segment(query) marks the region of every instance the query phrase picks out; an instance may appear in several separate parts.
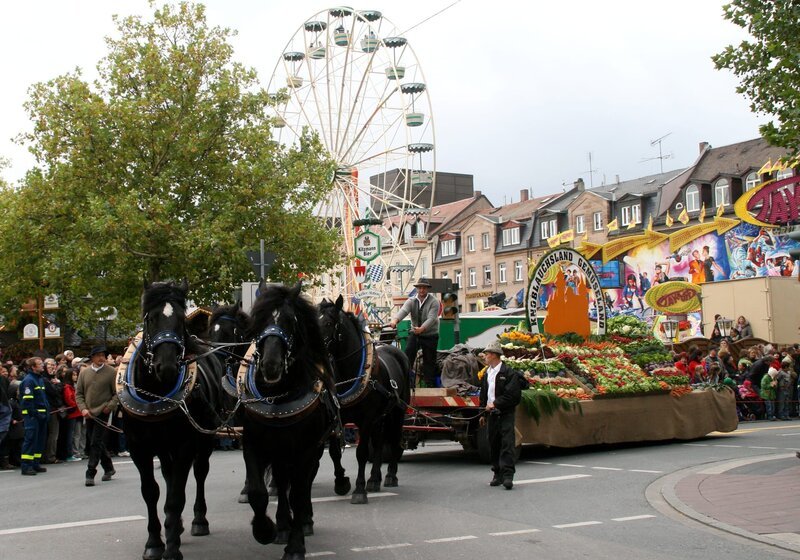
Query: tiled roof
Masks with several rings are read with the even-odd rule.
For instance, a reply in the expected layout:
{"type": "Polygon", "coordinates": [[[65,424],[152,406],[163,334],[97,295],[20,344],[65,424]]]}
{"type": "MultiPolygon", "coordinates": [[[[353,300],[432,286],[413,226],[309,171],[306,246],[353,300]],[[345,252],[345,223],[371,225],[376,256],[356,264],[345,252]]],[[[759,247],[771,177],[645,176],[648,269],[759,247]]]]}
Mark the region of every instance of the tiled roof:
{"type": "Polygon", "coordinates": [[[530,218],[534,212],[542,205],[555,198],[558,195],[548,195],[529,199],[525,201],[520,201],[495,208],[489,212],[481,212],[482,215],[498,223],[510,220],[517,220],[530,218]]]}

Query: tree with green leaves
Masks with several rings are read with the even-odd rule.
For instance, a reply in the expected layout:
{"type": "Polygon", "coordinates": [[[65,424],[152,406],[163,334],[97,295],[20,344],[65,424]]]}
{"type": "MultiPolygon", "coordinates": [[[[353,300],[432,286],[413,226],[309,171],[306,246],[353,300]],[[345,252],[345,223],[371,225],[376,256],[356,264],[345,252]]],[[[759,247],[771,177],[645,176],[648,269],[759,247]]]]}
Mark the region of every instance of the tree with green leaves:
{"type": "Polygon", "coordinates": [[[796,0],[734,0],[723,7],[725,19],[748,31],[751,37],[743,41],[737,46],[728,46],[720,53],[712,57],[717,69],[730,69],[741,81],[736,91],[748,97],[753,112],[767,115],[775,119],[759,127],[762,136],[773,145],[785,148],[794,156],[800,155],[800,3],[796,0]]]}
{"type": "Polygon", "coordinates": [[[142,279],[188,278],[193,300],[201,305],[230,298],[233,288],[253,276],[244,250],[257,248],[261,238],[278,257],[270,274],[273,280],[296,281],[298,273],[318,275],[341,261],[337,240],[312,212],[331,190],[331,163],[316,136],[304,133],[298,145],[286,147],[271,141],[270,108],[276,98],[259,87],[255,72],[234,61],[230,30],[208,26],[203,5],[183,3],[154,10],[153,18],[115,17],[117,36],[107,39],[107,55],[97,65],[98,78],[89,84],[78,70],[32,86],[26,106],[33,130],[20,136],[37,161],[17,188],[0,191],[0,251],[5,257],[7,275],[0,287],[0,307],[13,310],[39,292],[60,294],[63,306],[75,314],[80,324],[91,325],[102,307],[116,307],[119,313],[118,327],[137,322],[142,279]]]}

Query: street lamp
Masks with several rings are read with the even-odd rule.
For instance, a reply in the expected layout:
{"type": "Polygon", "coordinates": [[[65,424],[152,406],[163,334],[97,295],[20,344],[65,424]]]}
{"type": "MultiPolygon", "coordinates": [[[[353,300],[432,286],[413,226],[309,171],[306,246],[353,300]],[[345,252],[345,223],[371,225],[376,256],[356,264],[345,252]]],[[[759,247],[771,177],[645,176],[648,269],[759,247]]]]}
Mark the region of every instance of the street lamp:
{"type": "Polygon", "coordinates": [[[665,335],[669,338],[672,350],[674,350],[674,343],[675,337],[678,331],[679,322],[673,319],[665,319],[662,323],[664,329],[665,335]]]}
{"type": "Polygon", "coordinates": [[[731,319],[721,317],[716,321],[716,325],[720,331],[720,335],[724,338],[729,337],[733,322],[731,319]]]}

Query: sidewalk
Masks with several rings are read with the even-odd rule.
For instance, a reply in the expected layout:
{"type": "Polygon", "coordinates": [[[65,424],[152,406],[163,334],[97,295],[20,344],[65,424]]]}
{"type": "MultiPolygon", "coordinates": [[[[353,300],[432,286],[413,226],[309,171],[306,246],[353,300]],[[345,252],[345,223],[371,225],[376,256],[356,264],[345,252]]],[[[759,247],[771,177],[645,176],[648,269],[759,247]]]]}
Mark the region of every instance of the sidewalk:
{"type": "Polygon", "coordinates": [[[800,553],[800,461],[793,452],[726,461],[680,471],[669,476],[661,488],[661,495],[674,509],[695,520],[713,527],[747,538],[794,552],[800,553]]]}

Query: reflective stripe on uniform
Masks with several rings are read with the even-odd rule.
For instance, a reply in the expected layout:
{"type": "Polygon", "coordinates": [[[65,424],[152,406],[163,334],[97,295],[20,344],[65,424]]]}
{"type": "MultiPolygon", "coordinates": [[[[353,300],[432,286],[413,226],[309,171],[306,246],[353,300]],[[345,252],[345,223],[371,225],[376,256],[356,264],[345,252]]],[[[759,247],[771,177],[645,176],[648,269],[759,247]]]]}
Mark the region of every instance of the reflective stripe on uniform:
{"type": "Polygon", "coordinates": [[[27,410],[23,410],[22,413],[23,415],[27,415],[28,413],[28,411],[27,410]]]}
{"type": "Polygon", "coordinates": [[[35,453],[33,456],[34,459],[40,459],[42,457],[42,453],[35,453]]]}
{"type": "Polygon", "coordinates": [[[33,460],[35,456],[31,455],[21,454],[21,459],[24,460],[33,460]]]}
{"type": "Polygon", "coordinates": [[[25,395],[24,394],[23,399],[32,399],[35,397],[32,395],[25,395]]]}

